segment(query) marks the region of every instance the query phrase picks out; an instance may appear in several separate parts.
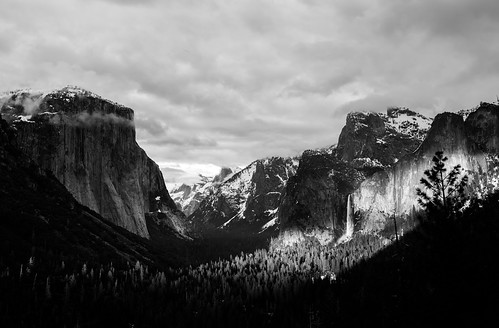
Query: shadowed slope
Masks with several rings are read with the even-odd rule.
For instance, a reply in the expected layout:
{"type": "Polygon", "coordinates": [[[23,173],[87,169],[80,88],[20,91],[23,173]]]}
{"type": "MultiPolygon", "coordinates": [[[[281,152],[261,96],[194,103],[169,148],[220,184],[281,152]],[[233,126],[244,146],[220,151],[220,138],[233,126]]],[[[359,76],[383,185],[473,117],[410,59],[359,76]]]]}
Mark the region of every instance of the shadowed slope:
{"type": "Polygon", "coordinates": [[[49,171],[45,172],[21,153],[16,144],[15,131],[9,128],[5,121],[0,120],[0,253],[4,260],[22,263],[32,256],[41,256],[57,261],[81,260],[86,261],[131,261],[140,260],[147,263],[164,264],[176,264],[180,258],[176,251],[165,249],[163,254],[151,247],[147,240],[137,236],[105,220],[98,214],[84,206],[80,205],[66,189],[49,171]]]}

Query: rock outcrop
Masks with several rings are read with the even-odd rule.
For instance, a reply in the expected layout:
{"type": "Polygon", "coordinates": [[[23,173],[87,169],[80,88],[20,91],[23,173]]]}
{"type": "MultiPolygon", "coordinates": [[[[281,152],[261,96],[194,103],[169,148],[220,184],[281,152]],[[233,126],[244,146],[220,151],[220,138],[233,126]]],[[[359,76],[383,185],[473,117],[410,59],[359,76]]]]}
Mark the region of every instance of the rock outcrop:
{"type": "MultiPolygon", "coordinates": [[[[18,147],[15,130],[0,118],[0,234],[2,238],[0,249],[4,263],[12,264],[12,260],[22,264],[29,258],[43,259],[43,263],[72,263],[84,261],[106,263],[112,262],[117,263],[128,261],[133,264],[138,260],[144,263],[159,266],[171,266],[183,263],[182,259],[177,250],[172,247],[159,249],[152,245],[150,241],[136,235],[103,219],[99,214],[78,203],[63,185],[48,171],[42,169],[21,151],[18,147]]],[[[169,236],[171,241],[179,243],[188,243],[183,239],[169,236]]]]}
{"type": "Polygon", "coordinates": [[[315,236],[323,242],[335,240],[346,233],[346,223],[348,195],[353,193],[366,178],[386,169],[419,147],[431,123],[430,119],[404,108],[390,108],[386,114],[367,112],[348,113],[345,126],[340,135],[338,145],[327,149],[305,151],[301,158],[297,174],[288,181],[279,209],[279,220],[282,231],[296,231],[315,236]],[[330,236],[325,239],[324,234],[330,236]]]}
{"type": "Polygon", "coordinates": [[[113,223],[143,237],[149,236],[144,215],[149,212],[164,212],[173,226],[182,234],[186,234],[187,230],[182,212],[178,211],[166,188],[160,169],[136,143],[132,109],[120,105],[104,99],[94,94],[76,87],[67,87],[60,90],[44,94],[21,91],[8,94],[2,101],[1,114],[17,131],[17,141],[22,151],[36,162],[42,169],[51,171],[55,176],[71,193],[77,201],[95,211],[113,223]]]}
{"type": "Polygon", "coordinates": [[[392,167],[376,173],[371,177],[362,182],[360,186],[353,195],[352,200],[358,224],[357,229],[378,232],[384,230],[388,223],[388,218],[394,215],[404,223],[412,225],[411,218],[413,211],[419,208],[417,204],[416,187],[420,187],[420,180],[424,175],[424,171],[433,166],[431,161],[436,151],[443,151],[449,159],[446,164],[448,168],[461,165],[470,179],[470,183],[477,197],[481,197],[499,187],[499,105],[482,103],[478,108],[467,115],[466,120],[460,115],[452,113],[444,113],[437,115],[424,141],[418,149],[401,160],[392,167]]]}
{"type": "Polygon", "coordinates": [[[274,157],[255,161],[235,174],[220,185],[216,191],[204,199],[198,208],[189,218],[200,230],[221,229],[228,231],[243,231],[250,234],[273,231],[277,228],[277,210],[281,195],[289,178],[295,174],[299,159],[291,158],[274,157]]]}

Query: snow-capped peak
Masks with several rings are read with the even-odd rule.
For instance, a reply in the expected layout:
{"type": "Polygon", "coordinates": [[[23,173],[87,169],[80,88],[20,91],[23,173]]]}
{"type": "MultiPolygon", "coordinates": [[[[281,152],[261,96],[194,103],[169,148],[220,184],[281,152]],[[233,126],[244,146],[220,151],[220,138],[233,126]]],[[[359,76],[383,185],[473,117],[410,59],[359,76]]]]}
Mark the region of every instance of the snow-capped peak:
{"type": "Polygon", "coordinates": [[[396,132],[416,138],[422,141],[425,137],[427,133],[431,126],[433,120],[424,116],[420,114],[403,107],[398,107],[396,108],[389,108],[387,111],[387,115],[382,115],[385,116],[385,125],[395,130],[396,132]]]}
{"type": "Polygon", "coordinates": [[[204,175],[199,174],[200,181],[190,185],[182,184],[171,189],[170,195],[180,209],[187,215],[192,214],[197,208],[202,200],[215,191],[219,185],[231,178],[234,174],[237,168],[231,168],[223,167],[218,174],[213,177],[209,177],[204,175]]]}
{"type": "Polygon", "coordinates": [[[385,127],[389,132],[393,132],[415,138],[421,141],[425,138],[426,134],[431,126],[433,120],[424,116],[405,107],[389,107],[386,114],[382,113],[365,111],[360,111],[352,112],[347,115],[347,122],[350,122],[353,126],[355,132],[367,127],[375,122],[379,122],[379,120],[376,121],[375,117],[381,118],[384,123],[385,127]]]}

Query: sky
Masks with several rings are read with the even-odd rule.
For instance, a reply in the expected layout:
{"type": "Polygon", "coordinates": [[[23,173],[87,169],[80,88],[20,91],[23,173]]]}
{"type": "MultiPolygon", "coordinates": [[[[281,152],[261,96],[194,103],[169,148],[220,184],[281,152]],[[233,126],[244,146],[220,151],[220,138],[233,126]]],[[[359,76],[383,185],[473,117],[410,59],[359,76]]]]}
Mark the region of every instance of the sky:
{"type": "Polygon", "coordinates": [[[336,143],[348,112],[356,110],[384,111],[391,106],[405,106],[431,117],[439,112],[473,108],[481,101],[496,101],[499,88],[499,0],[341,0],[335,1],[313,0],[167,0],[2,0],[0,26],[0,91],[22,88],[45,90],[77,85],[134,109],[138,143],[161,166],[168,184],[194,181],[197,174],[214,175],[221,166],[244,166],[256,159],[271,156],[296,156],[305,150],[329,146],[336,143]]]}

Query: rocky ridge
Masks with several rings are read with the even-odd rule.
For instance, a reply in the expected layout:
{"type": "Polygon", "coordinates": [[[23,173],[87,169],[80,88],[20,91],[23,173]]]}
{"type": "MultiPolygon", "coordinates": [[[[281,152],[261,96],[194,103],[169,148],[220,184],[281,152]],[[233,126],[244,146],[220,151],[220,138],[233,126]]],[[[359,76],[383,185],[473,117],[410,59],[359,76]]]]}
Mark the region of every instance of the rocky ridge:
{"type": "Polygon", "coordinates": [[[209,230],[244,231],[250,233],[260,233],[264,231],[273,231],[277,226],[277,210],[282,192],[289,178],[295,174],[298,164],[298,159],[292,158],[274,157],[255,161],[235,174],[220,185],[216,191],[204,199],[196,210],[188,218],[201,230],[209,230]]]}
{"type": "Polygon", "coordinates": [[[21,90],[4,94],[0,102],[0,112],[5,120],[16,129],[17,141],[21,150],[44,170],[49,170],[71,193],[77,201],[93,210],[112,222],[143,237],[149,237],[145,216],[147,212],[164,213],[165,224],[172,227],[182,235],[188,235],[188,230],[183,213],[178,211],[166,188],[164,180],[159,168],[136,143],[132,109],[104,99],[88,91],[75,87],[67,87],[62,89],[46,93],[21,90]]]}
{"type": "Polygon", "coordinates": [[[347,230],[347,213],[348,195],[352,194],[365,179],[392,166],[405,156],[412,153],[420,146],[432,120],[405,108],[388,108],[387,113],[355,112],[347,115],[346,124],[340,134],[337,146],[317,151],[309,150],[303,153],[296,175],[289,179],[279,207],[278,214],[282,235],[291,240],[299,240],[306,236],[313,237],[324,244],[340,238],[347,230]]]}
{"type": "Polygon", "coordinates": [[[227,168],[229,167],[223,167],[215,177],[209,177],[200,175],[200,181],[191,185],[183,184],[170,190],[170,195],[176,204],[178,209],[182,211],[187,216],[191,215],[199,206],[204,199],[215,192],[215,191],[220,185],[231,177],[235,173],[237,169],[227,168]]]}
{"type": "Polygon", "coordinates": [[[452,167],[459,164],[463,167],[464,173],[468,175],[474,196],[481,198],[499,188],[499,106],[494,104],[483,103],[472,111],[466,111],[466,115],[451,113],[443,113],[437,115],[424,141],[416,151],[404,158],[392,167],[376,173],[361,183],[359,187],[352,195],[353,206],[357,223],[356,230],[380,232],[390,224],[388,218],[393,215],[399,218],[401,225],[412,225],[413,214],[419,208],[415,191],[425,170],[431,167],[431,160],[436,151],[443,150],[448,159],[447,167],[452,167]]]}

